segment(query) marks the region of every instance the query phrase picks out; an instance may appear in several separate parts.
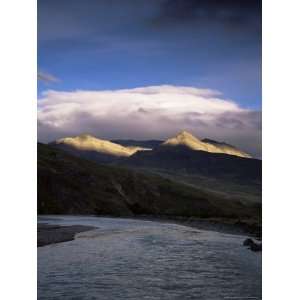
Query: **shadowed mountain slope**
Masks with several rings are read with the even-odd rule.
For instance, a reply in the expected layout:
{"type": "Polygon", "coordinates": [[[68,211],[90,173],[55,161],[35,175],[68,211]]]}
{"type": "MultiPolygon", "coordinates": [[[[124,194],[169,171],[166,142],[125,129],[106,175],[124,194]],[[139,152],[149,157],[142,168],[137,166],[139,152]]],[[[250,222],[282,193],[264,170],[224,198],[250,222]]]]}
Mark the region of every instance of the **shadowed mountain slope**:
{"type": "Polygon", "coordinates": [[[212,193],[208,193],[155,175],[145,174],[139,172],[118,167],[104,166],[71,155],[48,145],[38,144],[38,213],[43,214],[104,214],[120,216],[145,214],[158,215],[181,216],[238,218],[255,218],[259,217],[260,206],[251,204],[247,205],[238,201],[229,201],[212,193]]]}
{"type": "Polygon", "coordinates": [[[131,156],[119,162],[125,165],[135,167],[166,170],[173,172],[185,174],[199,174],[214,178],[219,178],[249,183],[252,182],[261,182],[261,161],[256,159],[244,158],[232,155],[228,155],[219,153],[213,153],[197,150],[193,150],[189,147],[182,145],[170,146],[166,144],[157,148],[152,151],[138,152],[131,156]]]}

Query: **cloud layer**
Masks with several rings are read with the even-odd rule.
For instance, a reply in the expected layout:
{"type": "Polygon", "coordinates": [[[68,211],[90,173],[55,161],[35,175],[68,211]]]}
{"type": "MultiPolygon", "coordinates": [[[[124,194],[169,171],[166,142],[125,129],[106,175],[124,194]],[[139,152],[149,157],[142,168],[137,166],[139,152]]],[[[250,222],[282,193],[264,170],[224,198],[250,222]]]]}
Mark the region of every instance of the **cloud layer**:
{"type": "Polygon", "coordinates": [[[38,141],[47,142],[61,137],[85,133],[89,133],[96,136],[108,139],[119,138],[146,139],[164,139],[175,134],[179,131],[185,129],[202,138],[206,137],[228,142],[237,146],[257,157],[261,156],[261,112],[248,110],[241,107],[233,101],[222,98],[220,93],[212,90],[178,86],[162,85],[128,89],[114,90],[80,91],[66,92],[49,90],[43,93],[42,98],[38,102],[38,141]]]}

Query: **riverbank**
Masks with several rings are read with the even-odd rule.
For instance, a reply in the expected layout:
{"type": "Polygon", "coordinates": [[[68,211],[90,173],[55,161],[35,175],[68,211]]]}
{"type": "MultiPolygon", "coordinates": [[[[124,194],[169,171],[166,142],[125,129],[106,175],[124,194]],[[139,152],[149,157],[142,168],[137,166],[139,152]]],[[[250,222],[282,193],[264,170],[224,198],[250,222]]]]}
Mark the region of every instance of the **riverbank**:
{"type": "MultiPolygon", "coordinates": [[[[261,227],[254,221],[250,220],[222,219],[214,218],[216,219],[209,219],[189,218],[181,217],[159,216],[140,215],[140,216],[121,217],[123,219],[133,219],[158,222],[163,223],[171,223],[204,230],[214,231],[227,234],[240,235],[245,235],[253,237],[256,239],[261,240],[261,227]]],[[[67,226],[55,225],[51,225],[43,223],[38,223],[38,247],[39,247],[51,244],[73,240],[76,234],[82,232],[96,229],[97,227],[78,225],[67,226]]],[[[112,216],[104,215],[102,216],[93,216],[95,217],[116,218],[120,217],[112,216]]]]}
{"type": "Polygon", "coordinates": [[[55,225],[51,225],[42,223],[38,223],[37,226],[37,247],[40,247],[45,246],[51,244],[69,241],[73,240],[76,234],[78,233],[96,229],[96,227],[79,225],[65,226],[55,225]]]}
{"type": "Polygon", "coordinates": [[[245,235],[253,237],[261,241],[262,235],[262,229],[260,224],[256,221],[251,219],[247,220],[232,219],[222,218],[204,218],[172,216],[161,215],[157,216],[153,215],[146,215],[124,216],[120,217],[107,215],[98,215],[94,217],[120,218],[125,219],[133,219],[166,223],[171,223],[185,226],[204,230],[220,232],[221,233],[237,235],[245,235]]]}
{"type": "Polygon", "coordinates": [[[261,226],[256,222],[252,220],[241,220],[233,219],[215,218],[211,218],[203,219],[197,218],[165,217],[155,218],[150,217],[153,220],[168,222],[172,222],[177,224],[195,228],[204,230],[215,231],[228,234],[244,235],[248,235],[254,237],[260,241],[262,236],[262,231],[261,226]]]}

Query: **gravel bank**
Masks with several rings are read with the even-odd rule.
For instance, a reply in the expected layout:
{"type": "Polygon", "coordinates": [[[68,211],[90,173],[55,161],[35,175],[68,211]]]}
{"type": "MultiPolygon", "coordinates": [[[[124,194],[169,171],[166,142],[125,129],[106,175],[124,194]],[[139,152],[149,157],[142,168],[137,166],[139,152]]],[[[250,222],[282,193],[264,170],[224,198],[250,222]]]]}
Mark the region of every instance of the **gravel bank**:
{"type": "Polygon", "coordinates": [[[94,229],[95,229],[95,227],[78,225],[66,226],[52,225],[39,223],[37,225],[37,247],[45,246],[51,244],[69,241],[73,240],[75,235],[78,233],[88,231],[94,229]]]}

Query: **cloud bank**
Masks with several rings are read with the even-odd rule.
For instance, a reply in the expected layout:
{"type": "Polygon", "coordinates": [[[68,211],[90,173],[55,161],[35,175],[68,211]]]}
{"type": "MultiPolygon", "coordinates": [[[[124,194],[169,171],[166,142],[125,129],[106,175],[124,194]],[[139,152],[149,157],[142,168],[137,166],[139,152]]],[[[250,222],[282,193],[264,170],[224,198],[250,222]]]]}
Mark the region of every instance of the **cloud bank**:
{"type": "Polygon", "coordinates": [[[162,85],[136,88],[132,89],[85,91],[80,90],[69,92],[49,90],[43,93],[42,97],[38,102],[38,139],[42,142],[47,142],[61,137],[85,133],[89,133],[98,137],[108,139],[120,138],[141,139],[165,139],[182,130],[187,130],[202,138],[206,137],[228,142],[235,145],[257,157],[261,157],[261,112],[242,108],[232,100],[224,99],[220,93],[216,91],[191,87],[162,85]]]}

